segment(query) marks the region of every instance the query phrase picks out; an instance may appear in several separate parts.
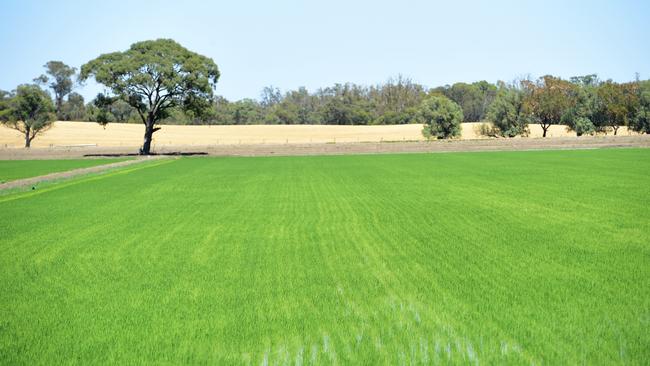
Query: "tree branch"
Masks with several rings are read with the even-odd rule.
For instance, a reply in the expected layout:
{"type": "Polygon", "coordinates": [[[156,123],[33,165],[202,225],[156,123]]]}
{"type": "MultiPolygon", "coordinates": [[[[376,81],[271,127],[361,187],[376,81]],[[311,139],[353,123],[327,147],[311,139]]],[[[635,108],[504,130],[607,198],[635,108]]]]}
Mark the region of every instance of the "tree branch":
{"type": "Polygon", "coordinates": [[[143,124],[147,125],[146,124],[146,119],[143,113],[140,109],[139,107],[137,108],[135,108],[139,115],[142,120],[143,124]]]}

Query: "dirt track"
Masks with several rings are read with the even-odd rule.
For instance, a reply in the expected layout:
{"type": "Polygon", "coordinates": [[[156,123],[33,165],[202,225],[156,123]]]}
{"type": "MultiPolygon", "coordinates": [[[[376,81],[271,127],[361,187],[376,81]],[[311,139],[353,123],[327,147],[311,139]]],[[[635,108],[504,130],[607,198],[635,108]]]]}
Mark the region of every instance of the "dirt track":
{"type": "MultiPolygon", "coordinates": [[[[393,153],[475,151],[539,150],[544,149],[576,149],[626,147],[650,147],[650,135],[634,135],[630,136],[615,136],[544,138],[485,139],[477,140],[461,140],[402,142],[336,143],[288,144],[253,144],[209,145],[196,146],[186,145],[157,147],[154,151],[159,154],[200,153],[215,156],[231,156],[312,155],[393,153]]],[[[128,147],[70,147],[64,148],[0,149],[0,159],[46,159],[135,154],[138,150],[138,145],[128,147]]]]}
{"type": "Polygon", "coordinates": [[[0,190],[2,190],[34,185],[41,182],[62,179],[71,178],[80,175],[96,173],[115,168],[127,166],[152,160],[153,159],[157,159],[160,157],[151,156],[153,157],[147,157],[113,163],[89,167],[70,170],[71,171],[58,172],[30,178],[20,179],[0,184],[0,190]]]}

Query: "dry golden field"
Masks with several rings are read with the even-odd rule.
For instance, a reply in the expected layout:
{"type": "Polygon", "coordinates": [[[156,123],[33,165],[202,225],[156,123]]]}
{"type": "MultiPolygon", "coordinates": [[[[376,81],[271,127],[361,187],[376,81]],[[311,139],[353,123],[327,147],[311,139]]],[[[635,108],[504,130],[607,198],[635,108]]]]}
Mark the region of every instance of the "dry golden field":
{"type": "MultiPolygon", "coordinates": [[[[187,145],[221,145],[244,144],[314,143],[350,142],[409,141],[420,141],[424,139],[421,133],[422,124],[406,125],[354,126],[320,125],[245,125],[193,126],[163,125],[161,130],[154,134],[154,146],[187,145]]],[[[141,124],[112,123],[103,128],[99,124],[90,122],[56,122],[52,128],[36,138],[32,143],[32,147],[49,147],[87,145],[110,147],[119,146],[138,146],[142,144],[144,128],[141,124]]],[[[23,147],[24,141],[19,132],[0,126],[0,148],[23,147]]],[[[483,138],[475,133],[481,123],[464,123],[462,127],[462,139],[474,139],[483,138]]],[[[556,125],[551,127],[548,137],[562,137],[575,136],[575,134],[567,131],[565,126],[556,125]]],[[[541,137],[542,133],[541,127],[537,125],[530,125],[531,137],[541,137]]],[[[621,126],[618,135],[633,134],[621,126]]]]}

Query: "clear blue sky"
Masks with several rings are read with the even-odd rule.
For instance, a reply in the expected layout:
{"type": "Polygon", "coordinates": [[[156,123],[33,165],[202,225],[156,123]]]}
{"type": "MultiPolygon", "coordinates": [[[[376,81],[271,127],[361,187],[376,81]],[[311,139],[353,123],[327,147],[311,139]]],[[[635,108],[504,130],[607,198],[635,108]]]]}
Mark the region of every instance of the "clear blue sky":
{"type": "MultiPolygon", "coordinates": [[[[60,60],[77,67],[102,53],[127,49],[132,42],[158,38],[172,38],[191,50],[213,58],[223,72],[216,92],[232,100],[248,97],[257,98],[263,86],[274,85],[284,90],[305,86],[311,90],[341,82],[376,84],[400,73],[430,87],[461,81],[470,82],[483,79],[494,82],[528,74],[534,77],[550,74],[566,77],[591,73],[619,81],[632,80],[636,71],[644,78],[650,78],[650,1],[468,1],[237,1],[221,2],[182,0],[168,1],[49,1],[3,0],[0,6],[0,89],[11,90],[19,84],[28,82],[43,72],[42,64],[50,60],[60,60]]],[[[90,84],[76,90],[90,99],[102,89],[90,84]]]]}

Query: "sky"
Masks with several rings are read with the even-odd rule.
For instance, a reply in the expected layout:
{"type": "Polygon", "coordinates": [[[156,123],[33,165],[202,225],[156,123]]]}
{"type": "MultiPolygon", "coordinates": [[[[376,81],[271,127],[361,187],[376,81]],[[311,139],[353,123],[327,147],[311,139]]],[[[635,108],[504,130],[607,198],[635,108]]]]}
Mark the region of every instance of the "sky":
{"type": "MultiPolygon", "coordinates": [[[[304,86],[311,91],[338,83],[352,82],[364,85],[374,85],[401,74],[428,87],[464,82],[510,80],[527,75],[534,77],[550,74],[563,77],[596,73],[603,79],[633,80],[637,71],[644,80],[650,77],[650,1],[569,1],[462,1],[344,1],[193,1],[65,1],[0,0],[0,89],[11,90],[43,73],[43,65],[50,60],[60,60],[76,68],[103,53],[126,50],[133,42],[161,38],[172,38],[188,49],[211,58],[219,65],[221,76],[215,92],[231,100],[258,98],[263,87],[273,85],[284,91],[304,86]]],[[[103,89],[92,81],[76,88],[88,101],[103,89]]]]}

